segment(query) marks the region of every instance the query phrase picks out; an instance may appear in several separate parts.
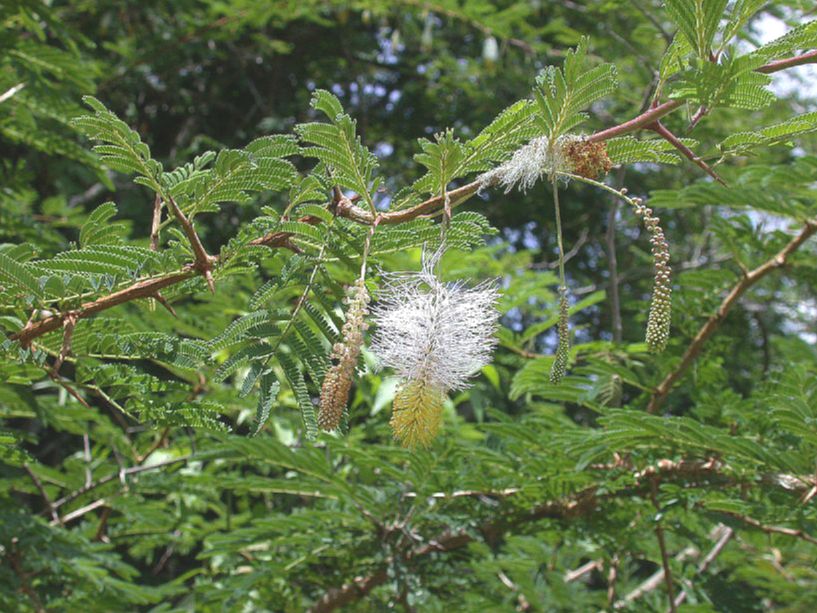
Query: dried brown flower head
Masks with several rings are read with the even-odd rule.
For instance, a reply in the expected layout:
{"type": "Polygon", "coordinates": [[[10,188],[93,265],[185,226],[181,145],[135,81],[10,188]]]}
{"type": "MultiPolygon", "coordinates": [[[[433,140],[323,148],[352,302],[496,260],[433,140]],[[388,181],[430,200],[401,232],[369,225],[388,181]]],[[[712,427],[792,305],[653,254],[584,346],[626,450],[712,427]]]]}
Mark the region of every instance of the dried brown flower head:
{"type": "Polygon", "coordinates": [[[567,140],[563,145],[563,151],[567,166],[572,169],[572,173],[590,179],[596,179],[605,175],[609,172],[613,165],[607,153],[606,142],[593,142],[580,138],[567,140]]]}

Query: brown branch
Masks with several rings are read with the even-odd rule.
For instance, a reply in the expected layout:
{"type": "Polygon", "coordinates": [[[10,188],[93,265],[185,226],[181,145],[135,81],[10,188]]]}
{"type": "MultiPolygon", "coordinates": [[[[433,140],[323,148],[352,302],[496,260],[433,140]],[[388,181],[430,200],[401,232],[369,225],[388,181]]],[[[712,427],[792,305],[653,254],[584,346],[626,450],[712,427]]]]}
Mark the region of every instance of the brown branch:
{"type": "Polygon", "coordinates": [[[672,145],[682,154],[722,185],[726,185],[726,183],[705,161],[698,156],[659,121],[647,127],[651,130],[655,132],[672,145]]]}
{"type": "Polygon", "coordinates": [[[214,283],[212,275],[212,268],[215,258],[209,255],[204,248],[202,243],[191,222],[184,214],[175,202],[173,198],[169,196],[168,201],[171,210],[174,216],[182,227],[182,229],[189,241],[194,254],[195,260],[194,268],[204,276],[211,292],[215,291],[214,283]]]}
{"type": "Polygon", "coordinates": [[[94,541],[101,542],[110,542],[110,540],[107,536],[107,526],[111,511],[111,507],[105,506],[102,511],[99,523],[94,537],[94,541]]]}
{"type": "Polygon", "coordinates": [[[34,339],[42,335],[55,330],[62,326],[65,319],[70,316],[74,316],[78,319],[86,318],[105,310],[136,299],[151,297],[155,296],[156,292],[164,288],[194,277],[197,273],[196,269],[191,266],[187,266],[180,271],[156,278],[139,281],[123,289],[84,304],[76,310],[50,316],[38,321],[30,321],[25,327],[15,334],[11,338],[20,342],[23,347],[28,347],[34,339]]]}
{"type": "MultiPolygon", "coordinates": [[[[698,575],[705,573],[709,567],[720,554],[734,535],[734,529],[721,525],[721,534],[716,543],[698,566],[697,573],[698,575]]],[[[675,606],[678,607],[685,602],[687,595],[686,588],[679,593],[674,602],[675,606]]]]}
{"type": "MultiPolygon", "coordinates": [[[[595,133],[588,137],[588,142],[599,142],[632,133],[648,127],[670,113],[681,107],[684,102],[680,100],[670,100],[649,110],[626,122],[595,133]]],[[[755,69],[756,72],[768,74],[805,64],[817,62],[817,50],[813,50],[795,57],[777,60],[755,69]]]]}
{"type": "Polygon", "coordinates": [[[8,559],[13,571],[20,581],[20,590],[30,599],[34,609],[38,613],[45,613],[46,610],[36,592],[30,585],[29,578],[33,574],[24,570],[20,557],[20,552],[18,546],[19,541],[18,537],[12,537],[10,551],[6,556],[8,559]]]}
{"type": "Polygon", "coordinates": [[[745,274],[724,299],[714,314],[704,323],[687,348],[678,364],[673,370],[669,372],[655,389],[650,399],[647,409],[648,413],[654,413],[659,410],[675,383],[680,380],[701,352],[706,341],[711,337],[721,324],[730,310],[744,293],[764,277],[775,270],[784,266],[787,262],[789,257],[807,241],[817,230],[817,220],[808,220],[801,231],[779,252],[773,257],[755,269],[745,274]]]}
{"type": "Polygon", "coordinates": [[[42,497],[55,523],[61,523],[60,519],[55,507],[44,488],[43,484],[27,463],[22,465],[26,473],[27,473],[42,497]]]}
{"type": "Polygon", "coordinates": [[[813,50],[800,55],[774,61],[754,70],[757,72],[768,74],[805,64],[813,63],[817,62],[817,50],[813,50]]]}
{"type": "Polygon", "coordinates": [[[76,390],[71,387],[69,383],[49,370],[49,374],[52,380],[54,381],[64,389],[75,399],[87,409],[92,410],[90,405],[76,390]]]}
{"type": "Polygon", "coordinates": [[[63,339],[60,351],[52,367],[52,372],[54,376],[58,376],[59,371],[65,359],[70,355],[71,349],[71,342],[77,319],[75,314],[69,313],[63,320],[63,339]]]}
{"type": "MultiPolygon", "coordinates": [[[[663,460],[656,465],[635,473],[636,482],[633,486],[616,491],[599,493],[597,486],[591,486],[570,497],[544,502],[525,512],[506,516],[484,523],[477,531],[487,540],[495,539],[512,528],[544,519],[562,520],[584,516],[596,511],[602,502],[620,497],[642,495],[649,492],[653,480],[659,478],[666,481],[674,479],[694,483],[704,480],[736,484],[722,473],[723,465],[712,461],[679,461],[663,460]]],[[[314,613],[325,613],[354,602],[366,596],[374,589],[387,581],[388,560],[383,566],[364,577],[359,576],[342,586],[330,589],[308,610],[314,613]]],[[[410,561],[435,552],[444,553],[459,549],[474,541],[476,537],[472,532],[447,530],[427,543],[408,552],[405,559],[410,561]]],[[[790,490],[805,489],[806,485],[798,479],[787,476],[783,478],[774,477],[763,480],[790,490]]],[[[678,555],[690,555],[686,549],[678,555]]],[[[657,583],[664,579],[662,570],[657,583]]]]}
{"type": "Polygon", "coordinates": [[[619,560],[617,555],[614,555],[610,563],[607,582],[608,582],[607,597],[609,607],[612,607],[616,599],[616,587],[618,575],[618,570],[619,560]]]}
{"type": "Polygon", "coordinates": [[[665,538],[663,527],[660,516],[661,512],[657,496],[658,490],[657,479],[654,478],[649,481],[651,489],[650,494],[652,502],[658,515],[655,520],[655,531],[660,550],[664,577],[670,609],[671,613],[676,613],[677,609],[675,602],[673,580],[665,538]]]}
{"type": "Polygon", "coordinates": [[[769,525],[763,523],[753,518],[739,513],[722,510],[717,510],[717,512],[726,515],[769,534],[780,534],[800,539],[813,544],[817,544],[817,538],[800,529],[769,525]]]}
{"type": "Polygon", "coordinates": [[[592,142],[600,142],[608,140],[612,138],[629,134],[646,128],[653,124],[663,117],[679,108],[683,105],[683,101],[677,100],[670,100],[647,111],[628,121],[618,125],[595,133],[587,137],[587,141],[592,142]]]}

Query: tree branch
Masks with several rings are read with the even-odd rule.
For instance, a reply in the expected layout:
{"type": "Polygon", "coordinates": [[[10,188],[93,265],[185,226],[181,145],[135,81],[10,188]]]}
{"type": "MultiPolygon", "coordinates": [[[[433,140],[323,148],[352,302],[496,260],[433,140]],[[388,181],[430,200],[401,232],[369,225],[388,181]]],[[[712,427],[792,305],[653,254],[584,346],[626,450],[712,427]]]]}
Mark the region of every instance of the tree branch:
{"type": "MultiPolygon", "coordinates": [[[[679,108],[685,103],[681,100],[670,100],[647,111],[628,121],[613,127],[594,133],[587,138],[588,142],[599,142],[632,133],[648,127],[670,113],[679,108]]],[[[800,65],[817,62],[817,50],[813,50],[790,58],[773,61],[756,69],[755,72],[769,74],[800,65]]]]}
{"type": "Polygon", "coordinates": [[[193,277],[197,274],[197,270],[189,265],[177,272],[155,278],[139,281],[128,287],[90,302],[85,303],[78,309],[47,317],[38,321],[29,321],[24,328],[11,336],[12,340],[18,340],[23,347],[29,347],[31,342],[38,337],[61,327],[64,320],[71,316],[80,319],[86,318],[113,307],[135,299],[153,297],[159,290],[176,284],[193,277]]]}
{"type": "Polygon", "coordinates": [[[668,142],[674,146],[677,150],[719,183],[726,186],[726,183],[709,165],[679,139],[658,120],[648,128],[655,132],[668,142]]]}
{"type": "MultiPolygon", "coordinates": [[[[194,229],[173,200],[169,199],[171,210],[178,219],[193,248],[196,259],[195,265],[188,265],[178,272],[155,279],[139,281],[128,287],[83,305],[74,312],[79,320],[101,311],[138,298],[155,297],[159,290],[190,278],[200,271],[207,277],[216,259],[206,253],[194,229]]],[[[595,133],[586,138],[590,142],[599,142],[647,128],[683,105],[683,101],[671,100],[649,110],[622,124],[595,133]]],[[[445,198],[438,195],[408,209],[378,214],[379,223],[388,225],[402,223],[436,210],[445,205],[445,198]]],[[[48,317],[37,322],[30,322],[19,332],[11,336],[12,340],[18,340],[23,347],[28,347],[34,339],[59,327],[68,314],[64,313],[48,317]]],[[[357,223],[371,225],[375,220],[375,215],[355,205],[351,200],[345,198],[336,204],[336,214],[357,223]]],[[[790,67],[817,61],[817,49],[795,57],[772,62],[757,69],[758,72],[773,73],[790,67]]],[[[477,180],[445,193],[451,208],[463,203],[485,186],[481,181],[477,180]]],[[[251,244],[298,250],[291,241],[291,233],[275,232],[255,240],[251,244]]],[[[210,275],[207,284],[213,283],[210,275]]]]}
{"type": "Polygon", "coordinates": [[[31,469],[27,463],[22,465],[42,497],[51,515],[52,519],[55,523],[61,523],[61,521],[54,505],[47,494],[41,481],[31,469]]]}
{"type": "MultiPolygon", "coordinates": [[[[700,563],[697,570],[697,574],[702,574],[706,572],[709,567],[720,554],[734,535],[734,529],[720,525],[720,536],[713,547],[700,563]]],[[[686,590],[682,590],[676,598],[674,603],[677,608],[686,600],[687,594],[686,590]]]]}
{"type": "Polygon", "coordinates": [[[794,67],[806,64],[817,62],[817,50],[813,50],[800,55],[774,61],[754,70],[757,72],[768,74],[794,67]]]}
{"type": "Polygon", "coordinates": [[[191,222],[187,218],[175,202],[173,198],[169,196],[168,201],[171,210],[174,216],[180,224],[190,244],[194,254],[195,260],[194,268],[199,272],[204,275],[211,292],[215,291],[214,283],[212,275],[212,267],[215,259],[208,254],[204,248],[202,243],[191,222]]]}
{"type": "MultiPolygon", "coordinates": [[[[476,530],[487,540],[495,538],[513,528],[544,519],[562,520],[585,516],[596,511],[602,502],[619,498],[649,494],[652,480],[659,478],[664,481],[675,480],[694,483],[704,480],[722,481],[725,477],[722,464],[712,461],[679,461],[663,460],[657,464],[634,474],[636,482],[633,486],[616,491],[599,492],[598,486],[591,486],[570,497],[543,502],[528,511],[506,516],[485,523],[476,530]]],[[[341,586],[330,589],[308,610],[313,613],[326,613],[354,602],[368,595],[372,590],[386,582],[388,562],[364,578],[360,576],[341,586]]],[[[414,560],[435,552],[443,553],[457,550],[476,540],[475,533],[462,530],[447,530],[427,543],[406,553],[406,561],[414,560]]],[[[774,476],[764,480],[789,490],[807,489],[806,483],[792,477],[774,476]]],[[[664,580],[662,570],[657,582],[664,580]]]]}
{"type": "Polygon", "coordinates": [[[180,463],[187,462],[191,456],[183,456],[181,457],[164,461],[149,465],[141,465],[123,469],[100,479],[73,492],[59,499],[53,504],[54,508],[58,508],[101,486],[123,477],[147,471],[159,469],[168,466],[180,463]]]}
{"type": "Polygon", "coordinates": [[[764,524],[758,520],[748,516],[739,513],[722,510],[716,512],[721,513],[740,521],[748,525],[758,529],[768,534],[780,534],[797,538],[813,544],[817,545],[817,538],[800,529],[791,528],[764,524]]]}
{"type": "Polygon", "coordinates": [[[764,277],[775,270],[784,266],[787,262],[789,257],[807,241],[817,230],[817,220],[808,220],[801,231],[779,252],[773,257],[755,269],[745,274],[724,299],[714,314],[704,323],[687,348],[678,364],[669,372],[655,389],[650,399],[647,409],[648,413],[654,413],[659,410],[675,383],[679,381],[700,354],[706,341],[712,336],[721,324],[730,310],[744,293],[764,277]]]}
{"type": "Polygon", "coordinates": [[[655,531],[660,551],[663,570],[663,574],[671,613],[676,613],[675,597],[674,594],[673,580],[665,538],[663,527],[661,521],[661,509],[657,498],[658,490],[657,479],[653,478],[650,482],[650,496],[657,515],[655,522],[655,531]]]}

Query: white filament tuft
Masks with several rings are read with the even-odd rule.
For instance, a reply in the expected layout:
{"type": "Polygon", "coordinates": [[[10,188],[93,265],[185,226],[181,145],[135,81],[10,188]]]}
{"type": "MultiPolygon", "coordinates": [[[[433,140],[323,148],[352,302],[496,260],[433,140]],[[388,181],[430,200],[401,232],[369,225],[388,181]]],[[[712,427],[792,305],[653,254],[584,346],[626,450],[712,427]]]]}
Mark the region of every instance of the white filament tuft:
{"type": "Polygon", "coordinates": [[[564,153],[564,148],[569,140],[577,140],[576,136],[565,136],[557,140],[554,147],[551,147],[549,139],[545,137],[534,138],[515,152],[511,158],[497,167],[481,175],[479,180],[484,188],[497,184],[505,187],[505,194],[516,188],[524,192],[531,188],[544,177],[561,172],[571,172],[571,167],[569,161],[564,153]]]}
{"type": "Polygon", "coordinates": [[[405,381],[420,381],[436,389],[448,391],[467,388],[469,378],[490,361],[496,342],[495,336],[499,314],[496,308],[498,293],[495,282],[490,281],[468,288],[463,282],[442,283],[433,271],[442,254],[442,249],[432,255],[424,254],[422,270],[418,272],[393,273],[387,276],[386,284],[378,296],[379,300],[373,311],[373,320],[377,327],[371,344],[381,366],[390,367],[405,381]]]}

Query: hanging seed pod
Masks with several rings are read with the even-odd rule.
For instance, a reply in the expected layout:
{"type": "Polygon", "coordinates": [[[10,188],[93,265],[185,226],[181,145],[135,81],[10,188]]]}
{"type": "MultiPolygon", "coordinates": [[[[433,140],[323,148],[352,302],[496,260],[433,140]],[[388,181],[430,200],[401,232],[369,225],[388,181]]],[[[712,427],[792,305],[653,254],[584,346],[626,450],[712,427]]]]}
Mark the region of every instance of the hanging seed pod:
{"type": "Polygon", "coordinates": [[[355,370],[363,341],[363,337],[366,327],[365,318],[370,298],[362,277],[355,284],[347,312],[347,318],[342,330],[342,340],[334,345],[331,357],[333,364],[325,376],[321,391],[318,423],[321,429],[328,431],[337,429],[346,408],[355,370]]]}
{"type": "Polygon", "coordinates": [[[567,296],[567,288],[563,286],[559,288],[559,312],[558,335],[558,344],[554,362],[553,362],[550,373],[550,382],[555,385],[560,384],[566,372],[569,361],[570,342],[569,341],[569,308],[567,296]]]}

